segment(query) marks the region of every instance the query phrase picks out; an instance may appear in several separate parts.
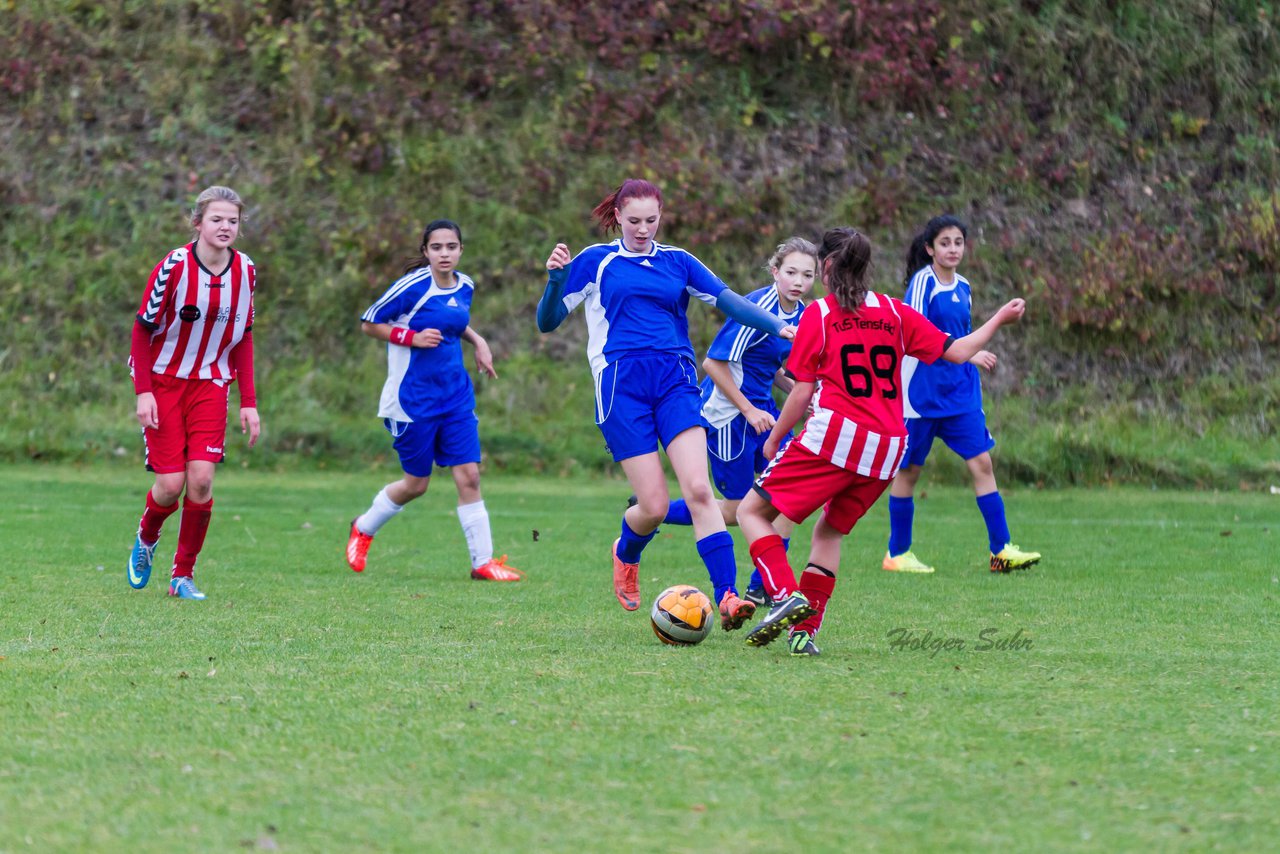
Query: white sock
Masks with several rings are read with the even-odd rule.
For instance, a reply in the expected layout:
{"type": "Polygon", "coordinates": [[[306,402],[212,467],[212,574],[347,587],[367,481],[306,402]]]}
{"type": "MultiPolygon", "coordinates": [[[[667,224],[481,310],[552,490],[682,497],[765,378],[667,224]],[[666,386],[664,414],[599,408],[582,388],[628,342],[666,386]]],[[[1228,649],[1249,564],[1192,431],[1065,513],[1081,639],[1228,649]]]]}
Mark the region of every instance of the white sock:
{"type": "Polygon", "coordinates": [[[473,568],[478,568],[487,564],[493,558],[493,550],[489,518],[483,500],[471,504],[459,505],[457,509],[459,520],[467,542],[473,568]]]}
{"type": "Polygon", "coordinates": [[[404,509],[404,505],[398,505],[389,498],[385,486],[374,498],[370,508],[363,514],[356,519],[356,528],[366,535],[372,536],[393,517],[404,509]]]}

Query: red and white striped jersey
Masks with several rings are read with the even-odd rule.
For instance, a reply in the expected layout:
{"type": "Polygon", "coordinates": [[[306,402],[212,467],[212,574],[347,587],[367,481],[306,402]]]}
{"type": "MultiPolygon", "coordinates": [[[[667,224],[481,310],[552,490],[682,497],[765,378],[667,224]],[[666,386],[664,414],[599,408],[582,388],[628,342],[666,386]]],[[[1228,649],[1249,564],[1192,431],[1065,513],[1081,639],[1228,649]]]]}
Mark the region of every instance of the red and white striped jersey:
{"type": "Polygon", "coordinates": [[[253,325],[254,313],[255,266],[247,255],[232,249],[227,269],[214,273],[200,264],[193,243],[171,251],[152,272],[136,318],[151,331],[150,346],[153,373],[183,378],[231,380],[235,376],[229,361],[230,353],[253,325]]]}
{"type": "Polygon", "coordinates": [[[868,291],[864,304],[855,313],[840,307],[833,294],[811,304],[801,316],[787,368],[798,382],[814,382],[813,413],[796,443],[836,465],[866,476],[885,480],[892,479],[905,452],[907,433],[904,422],[899,365],[905,354],[931,364],[943,354],[951,339],[915,310],[896,299],[868,291]]]}

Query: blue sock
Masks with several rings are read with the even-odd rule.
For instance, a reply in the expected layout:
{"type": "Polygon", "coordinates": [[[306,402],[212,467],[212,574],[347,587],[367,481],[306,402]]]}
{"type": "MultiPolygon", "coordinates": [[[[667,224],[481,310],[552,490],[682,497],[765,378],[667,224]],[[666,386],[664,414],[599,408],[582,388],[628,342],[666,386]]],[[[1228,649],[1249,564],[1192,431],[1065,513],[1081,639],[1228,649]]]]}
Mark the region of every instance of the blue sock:
{"type": "MultiPolygon", "coordinates": [[[[753,569],[748,586],[748,590],[755,589],[763,589],[763,579],[758,569],[753,569]]],[[[782,538],[784,550],[789,550],[790,538],[782,538]]]]}
{"type": "Polygon", "coordinates": [[[670,502],[668,511],[663,521],[666,524],[687,525],[692,525],[692,516],[684,499],[676,499],[670,502]]]}
{"type": "Polygon", "coordinates": [[[698,552],[705,564],[714,589],[714,602],[717,606],[726,591],[736,592],[736,561],[732,536],[725,530],[703,538],[695,542],[698,552]]]}
{"type": "Polygon", "coordinates": [[[914,501],[912,497],[901,498],[890,495],[888,504],[889,516],[891,529],[888,544],[888,553],[892,556],[898,556],[911,549],[913,534],[914,501]]]}
{"type": "Polygon", "coordinates": [[[629,527],[624,516],[621,526],[621,535],[617,550],[618,557],[625,563],[638,563],[643,550],[656,534],[657,530],[645,535],[638,535],[629,527]]]}
{"type": "Polygon", "coordinates": [[[1008,528],[1003,501],[999,492],[997,491],[977,497],[976,502],[987,526],[991,554],[998,554],[1012,539],[1008,528]]]}

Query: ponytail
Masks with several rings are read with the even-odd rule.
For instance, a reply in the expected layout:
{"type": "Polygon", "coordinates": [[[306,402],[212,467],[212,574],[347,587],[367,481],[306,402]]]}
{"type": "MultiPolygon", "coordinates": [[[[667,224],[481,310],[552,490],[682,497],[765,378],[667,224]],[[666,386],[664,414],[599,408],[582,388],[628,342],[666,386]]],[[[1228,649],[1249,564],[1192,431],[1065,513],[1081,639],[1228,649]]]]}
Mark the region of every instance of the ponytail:
{"type": "Polygon", "coordinates": [[[602,231],[607,232],[620,228],[617,213],[626,202],[634,198],[656,198],[661,210],[663,203],[662,194],[658,187],[650,182],[642,179],[627,179],[621,185],[602,200],[592,211],[592,215],[596,220],[602,231]]]}
{"type": "Polygon", "coordinates": [[[867,292],[871,269],[871,243],[866,237],[851,227],[842,227],[827,230],[818,253],[819,265],[827,291],[835,296],[839,305],[849,311],[856,311],[863,304],[867,292]]]}

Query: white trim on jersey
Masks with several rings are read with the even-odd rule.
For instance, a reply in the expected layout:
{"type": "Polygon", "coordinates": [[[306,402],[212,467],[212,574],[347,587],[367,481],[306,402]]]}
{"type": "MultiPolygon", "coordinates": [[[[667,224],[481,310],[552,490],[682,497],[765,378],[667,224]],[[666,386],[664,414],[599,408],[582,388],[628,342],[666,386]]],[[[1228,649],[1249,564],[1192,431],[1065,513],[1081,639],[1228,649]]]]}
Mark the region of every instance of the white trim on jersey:
{"type": "Polygon", "coordinates": [[[604,358],[603,351],[608,338],[609,323],[603,302],[599,294],[605,271],[609,263],[624,253],[632,257],[639,257],[639,253],[628,253],[623,247],[609,253],[602,258],[596,269],[595,277],[581,290],[564,298],[564,303],[569,311],[586,300],[584,314],[588,330],[588,342],[587,355],[593,374],[598,380],[600,375],[608,363],[604,358]],[[588,295],[596,298],[588,300],[588,295]]]}
{"type": "Polygon", "coordinates": [[[376,323],[374,319],[378,310],[386,304],[396,298],[407,289],[425,277],[431,276],[431,271],[429,266],[413,270],[403,276],[392,285],[361,317],[361,321],[376,323]]]}
{"type": "Polygon", "coordinates": [[[408,370],[411,358],[411,347],[389,344],[387,352],[388,364],[388,373],[380,397],[378,417],[391,419],[399,422],[412,423],[414,419],[407,414],[400,403],[399,391],[408,370]]]}
{"type": "Polygon", "coordinates": [[[184,262],[186,258],[186,246],[173,249],[163,263],[156,278],[154,286],[142,314],[143,320],[154,327],[158,325],[160,312],[165,296],[169,278],[175,266],[184,262]]]}
{"type": "MultiPolygon", "coordinates": [[[[746,326],[742,326],[735,338],[730,350],[730,362],[737,362],[741,361],[753,337],[757,334],[765,334],[758,330],[746,326]]],[[[773,309],[777,306],[779,301],[776,287],[761,298],[758,304],[761,309],[774,313],[773,309]]],[[[741,378],[739,376],[738,380],[740,385],[741,378]]]]}
{"type": "MultiPolygon", "coordinates": [[[[713,380],[713,389],[701,411],[702,416],[714,430],[718,430],[729,423],[741,413],[737,406],[715,385],[713,380]]],[[[741,361],[729,361],[727,364],[735,385],[740,389],[743,381],[744,370],[741,361]]],[[[743,329],[748,332],[753,330],[743,329]]]]}
{"type": "Polygon", "coordinates": [[[686,285],[686,290],[691,296],[696,298],[703,302],[713,306],[717,306],[718,297],[707,294],[697,289],[690,285],[686,285]]]}

